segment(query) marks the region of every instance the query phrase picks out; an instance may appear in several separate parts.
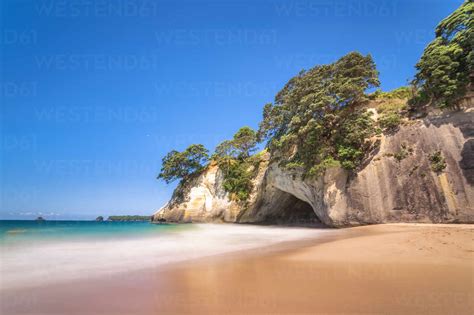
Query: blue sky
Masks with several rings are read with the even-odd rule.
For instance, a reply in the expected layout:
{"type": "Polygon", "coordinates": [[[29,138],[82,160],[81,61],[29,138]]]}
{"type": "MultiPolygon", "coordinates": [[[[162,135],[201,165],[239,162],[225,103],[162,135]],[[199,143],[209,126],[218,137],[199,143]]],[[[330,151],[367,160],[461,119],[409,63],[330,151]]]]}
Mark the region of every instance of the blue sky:
{"type": "Polygon", "coordinates": [[[377,64],[383,91],[405,85],[414,73],[414,66],[427,43],[433,39],[435,25],[461,4],[462,0],[373,0],[223,1],[79,0],[4,0],[1,4],[2,19],[1,50],[1,191],[0,218],[33,218],[40,214],[51,219],[92,218],[98,215],[125,214],[151,214],[170,198],[174,186],[156,180],[162,156],[172,149],[182,149],[192,143],[202,143],[211,150],[221,141],[230,137],[240,127],[246,125],[256,128],[261,117],[261,109],[292,76],[317,64],[328,63],[353,50],[371,54],[377,64]]]}

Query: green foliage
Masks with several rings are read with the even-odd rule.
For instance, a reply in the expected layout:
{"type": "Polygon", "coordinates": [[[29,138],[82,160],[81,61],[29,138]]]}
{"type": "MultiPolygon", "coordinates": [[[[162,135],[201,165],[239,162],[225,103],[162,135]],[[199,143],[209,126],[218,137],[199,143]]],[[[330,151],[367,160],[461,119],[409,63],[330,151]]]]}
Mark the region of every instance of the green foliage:
{"type": "Polygon", "coordinates": [[[235,135],[232,141],[233,145],[241,158],[245,158],[249,157],[252,152],[256,149],[257,139],[257,134],[254,130],[246,126],[239,129],[235,135]]]}
{"type": "Polygon", "coordinates": [[[381,115],[378,121],[381,128],[388,130],[393,130],[397,128],[400,125],[402,118],[400,114],[396,112],[390,112],[383,115],[381,115]]]}
{"type": "Polygon", "coordinates": [[[369,95],[369,98],[375,100],[399,99],[408,99],[412,94],[411,88],[409,87],[403,86],[405,87],[400,87],[388,92],[384,92],[379,89],[369,95]]]}
{"type": "Polygon", "coordinates": [[[250,164],[240,160],[234,160],[229,164],[228,164],[222,169],[224,173],[224,177],[223,184],[224,189],[231,194],[231,198],[235,199],[239,201],[246,201],[250,194],[253,187],[252,183],[253,173],[251,170],[251,166],[250,164]]]}
{"type": "Polygon", "coordinates": [[[408,156],[408,152],[404,150],[401,150],[399,151],[394,154],[394,158],[399,162],[400,162],[408,156]]]}
{"type": "Polygon", "coordinates": [[[418,94],[409,102],[413,107],[422,106],[428,104],[433,104],[439,107],[451,107],[456,106],[458,102],[465,94],[467,86],[469,82],[469,76],[474,69],[474,54],[473,50],[474,36],[473,25],[474,27],[474,20],[472,17],[474,10],[474,4],[471,0],[466,0],[459,8],[446,18],[440,22],[436,29],[436,38],[426,47],[422,56],[416,67],[418,71],[413,82],[418,89],[418,94]]]}
{"type": "Polygon", "coordinates": [[[431,163],[431,168],[433,171],[438,173],[443,171],[446,167],[447,165],[445,159],[442,154],[441,151],[436,151],[429,155],[429,159],[431,163]]]}
{"type": "Polygon", "coordinates": [[[166,155],[162,160],[162,167],[160,173],[157,178],[162,179],[167,183],[169,183],[177,179],[185,179],[203,170],[205,164],[208,160],[208,151],[202,144],[194,144],[189,146],[185,151],[180,152],[173,150],[166,155]]]}
{"type": "Polygon", "coordinates": [[[255,151],[257,142],[257,134],[254,130],[246,126],[239,129],[233,137],[233,139],[224,141],[217,146],[215,152],[213,156],[214,159],[235,159],[239,158],[244,159],[249,157],[251,153],[255,151]]]}
{"type": "Polygon", "coordinates": [[[406,110],[406,103],[402,101],[403,102],[397,101],[388,101],[381,104],[377,107],[377,110],[379,114],[383,113],[392,112],[399,112],[405,110],[406,110]]]}
{"type": "Polygon", "coordinates": [[[255,162],[259,160],[258,156],[252,158],[251,153],[255,151],[257,142],[257,135],[255,131],[249,127],[241,127],[234,136],[232,140],[226,140],[217,146],[213,158],[216,161],[224,176],[223,185],[224,189],[231,194],[231,198],[242,202],[247,200],[253,187],[252,180],[254,176],[255,162]]]}
{"type": "Polygon", "coordinates": [[[393,155],[394,158],[399,162],[400,162],[405,159],[408,155],[406,151],[399,151],[393,155]]]}
{"type": "MultiPolygon", "coordinates": [[[[225,190],[231,193],[232,198],[242,201],[247,199],[252,189],[252,179],[254,175],[255,165],[255,161],[259,161],[259,157],[252,157],[251,153],[255,151],[257,142],[257,133],[249,127],[241,127],[234,136],[232,140],[227,140],[218,145],[212,157],[217,163],[224,175],[223,185],[225,190]]],[[[162,168],[157,179],[163,179],[168,183],[178,179],[185,180],[202,171],[208,161],[208,151],[202,144],[193,144],[182,152],[174,150],[168,153],[162,160],[162,168]]]]}
{"type": "Polygon", "coordinates": [[[330,65],[317,66],[307,71],[303,71],[298,75],[290,80],[280,92],[275,96],[275,103],[265,105],[263,112],[263,120],[260,125],[259,134],[261,139],[279,138],[285,134],[291,133],[301,135],[309,132],[325,118],[330,118],[325,116],[337,112],[342,109],[354,106],[366,98],[364,92],[367,88],[379,85],[378,73],[370,55],[364,57],[356,52],[352,52],[330,65]]]}
{"type": "Polygon", "coordinates": [[[409,147],[405,144],[402,144],[397,152],[393,154],[393,157],[399,162],[406,158],[411,154],[413,153],[413,148],[409,147]]]}
{"type": "Polygon", "coordinates": [[[229,160],[236,159],[239,155],[233,144],[232,140],[225,140],[217,146],[214,153],[212,157],[215,160],[219,162],[221,161],[225,161],[229,160]]]}
{"type": "Polygon", "coordinates": [[[406,111],[406,102],[399,98],[389,98],[384,100],[384,102],[377,107],[377,111],[380,115],[378,119],[378,123],[381,128],[389,131],[396,130],[401,123],[403,115],[406,111]]]}
{"type": "Polygon", "coordinates": [[[343,168],[350,170],[355,169],[362,161],[369,146],[369,144],[366,140],[375,133],[374,122],[371,117],[372,112],[366,112],[363,110],[358,110],[350,113],[342,123],[335,134],[334,141],[331,142],[336,145],[337,151],[335,158],[340,161],[343,168]]]}
{"type": "Polygon", "coordinates": [[[352,52],[332,64],[317,66],[292,78],[276,96],[274,104],[266,104],[263,111],[263,117],[258,134],[260,139],[268,139],[268,146],[272,154],[278,152],[284,163],[291,166],[296,165],[303,165],[304,169],[310,173],[318,173],[325,165],[327,161],[339,161],[343,167],[350,169],[357,167],[363,157],[367,145],[366,138],[373,134],[375,130],[369,113],[358,109],[357,106],[366,99],[365,91],[369,88],[379,86],[378,73],[370,55],[364,56],[356,52],[352,52]]]}
{"type": "Polygon", "coordinates": [[[342,161],[341,165],[346,169],[353,169],[357,166],[356,161],[360,159],[363,155],[363,151],[356,149],[352,147],[347,147],[339,146],[337,154],[338,154],[338,156],[342,161]]]}
{"type": "Polygon", "coordinates": [[[327,169],[335,167],[340,167],[341,165],[340,161],[335,160],[331,157],[327,157],[320,163],[314,166],[309,170],[308,174],[311,176],[318,176],[324,173],[327,169]]]}
{"type": "MultiPolygon", "coordinates": [[[[401,87],[389,92],[376,91],[366,96],[366,90],[379,86],[378,72],[370,55],[364,56],[357,52],[351,52],[332,64],[318,65],[291,78],[275,98],[274,102],[264,105],[263,118],[257,132],[248,127],[241,128],[231,140],[227,140],[218,145],[212,158],[223,172],[225,189],[235,200],[246,201],[252,190],[252,181],[257,171],[261,156],[252,156],[258,142],[267,141],[267,147],[273,159],[277,159],[283,167],[304,171],[303,175],[320,175],[330,167],[342,167],[349,170],[355,169],[361,164],[369,150],[381,142],[373,143],[370,138],[388,130],[396,130],[407,111],[405,99],[409,99],[409,106],[414,107],[434,104],[440,107],[455,106],[464,95],[469,81],[469,74],[474,72],[474,44],[473,20],[474,2],[467,0],[453,13],[442,21],[436,29],[436,37],[426,48],[416,67],[418,71],[413,82],[414,87],[401,87]],[[377,109],[379,117],[375,123],[369,111],[360,107],[368,99],[381,101],[377,109]]],[[[168,183],[177,179],[185,179],[203,170],[208,158],[208,151],[201,145],[192,145],[182,152],[172,150],[163,159],[163,166],[158,177],[168,183]]],[[[430,154],[432,169],[439,172],[445,169],[446,163],[440,151],[430,154]]],[[[411,153],[411,148],[402,146],[399,152],[384,154],[401,161],[411,153]]]]}
{"type": "Polygon", "coordinates": [[[300,161],[290,161],[292,162],[283,163],[281,166],[288,170],[299,170],[304,169],[305,165],[300,161]]]}

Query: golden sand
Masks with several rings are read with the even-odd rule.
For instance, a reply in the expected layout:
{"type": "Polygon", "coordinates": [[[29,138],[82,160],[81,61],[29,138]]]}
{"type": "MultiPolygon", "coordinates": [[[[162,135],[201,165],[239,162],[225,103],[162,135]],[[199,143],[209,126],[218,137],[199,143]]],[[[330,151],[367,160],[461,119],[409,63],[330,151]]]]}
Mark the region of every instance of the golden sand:
{"type": "Polygon", "coordinates": [[[2,297],[2,314],[246,314],[471,314],[474,309],[474,227],[469,225],[439,225],[395,224],[360,227],[341,230],[337,238],[287,244],[274,251],[253,251],[191,261],[166,269],[145,270],[131,274],[98,279],[86,279],[76,282],[26,290],[3,292],[2,297]]]}

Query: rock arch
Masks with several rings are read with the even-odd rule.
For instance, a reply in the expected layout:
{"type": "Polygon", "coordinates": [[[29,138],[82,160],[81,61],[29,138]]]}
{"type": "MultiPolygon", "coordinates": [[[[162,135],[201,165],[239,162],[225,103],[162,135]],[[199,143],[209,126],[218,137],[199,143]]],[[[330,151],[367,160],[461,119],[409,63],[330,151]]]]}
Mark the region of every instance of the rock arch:
{"type": "Polygon", "coordinates": [[[298,198],[292,194],[273,187],[271,194],[267,193],[265,200],[261,200],[258,205],[255,212],[243,219],[244,222],[251,218],[248,222],[268,224],[302,225],[321,225],[323,224],[314,211],[312,206],[307,202],[298,198]]]}
{"type": "Polygon", "coordinates": [[[327,226],[333,226],[332,221],[327,212],[323,196],[323,179],[314,181],[304,181],[300,175],[287,173],[283,171],[276,165],[270,165],[266,173],[265,181],[261,187],[257,199],[250,209],[246,211],[238,218],[237,222],[254,223],[277,224],[304,225],[327,226]]]}

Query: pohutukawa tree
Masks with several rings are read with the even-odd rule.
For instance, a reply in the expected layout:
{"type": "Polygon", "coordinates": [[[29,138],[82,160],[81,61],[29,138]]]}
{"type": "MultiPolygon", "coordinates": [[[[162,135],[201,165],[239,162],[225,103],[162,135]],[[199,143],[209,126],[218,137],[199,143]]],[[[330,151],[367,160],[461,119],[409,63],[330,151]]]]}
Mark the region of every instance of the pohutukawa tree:
{"type": "Polygon", "coordinates": [[[257,143],[257,133],[251,128],[247,126],[244,126],[237,131],[234,135],[232,140],[226,140],[219,144],[216,148],[215,153],[213,157],[216,159],[230,158],[235,159],[245,159],[249,157],[255,151],[257,143]]]}
{"type": "Polygon", "coordinates": [[[182,152],[173,150],[166,155],[162,160],[162,167],[157,179],[163,179],[167,184],[178,179],[186,179],[195,174],[200,172],[204,169],[209,157],[208,154],[208,150],[201,144],[193,144],[182,152]]]}
{"type": "Polygon", "coordinates": [[[378,72],[370,55],[364,56],[357,52],[351,52],[331,64],[317,66],[292,78],[276,96],[274,103],[265,105],[263,112],[263,117],[258,133],[259,140],[268,140],[268,146],[272,152],[277,154],[288,167],[300,167],[311,173],[317,173],[326,166],[339,162],[347,169],[354,169],[363,157],[365,139],[373,132],[372,121],[366,112],[358,110],[357,106],[366,99],[366,89],[379,86],[378,72]]]}
{"type": "Polygon", "coordinates": [[[224,176],[223,186],[226,191],[231,193],[231,197],[244,202],[248,197],[252,189],[252,180],[255,167],[251,155],[256,150],[257,140],[257,133],[249,127],[242,127],[237,131],[232,140],[226,140],[217,146],[213,158],[218,164],[224,176]]]}
{"type": "Polygon", "coordinates": [[[435,31],[436,38],[426,47],[422,56],[416,67],[418,71],[413,82],[419,93],[409,102],[414,107],[433,104],[439,107],[453,107],[457,106],[460,99],[465,95],[470,76],[474,70],[474,20],[473,16],[474,12],[474,2],[467,0],[455,11],[450,15],[440,22],[435,31]]]}

